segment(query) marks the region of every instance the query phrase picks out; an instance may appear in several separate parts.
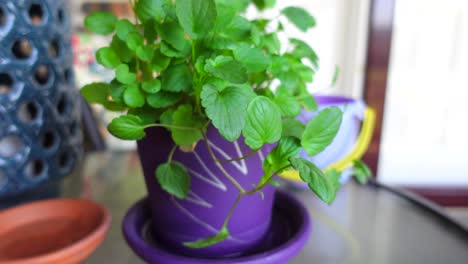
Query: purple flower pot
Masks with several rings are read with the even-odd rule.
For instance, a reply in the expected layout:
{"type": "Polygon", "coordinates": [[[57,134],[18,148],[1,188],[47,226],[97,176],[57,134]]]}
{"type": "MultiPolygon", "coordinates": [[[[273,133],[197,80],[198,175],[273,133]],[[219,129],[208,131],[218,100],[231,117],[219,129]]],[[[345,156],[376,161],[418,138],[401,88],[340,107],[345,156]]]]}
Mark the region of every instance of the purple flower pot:
{"type": "MultiPolygon", "coordinates": [[[[228,240],[204,249],[189,249],[182,244],[210,236],[215,235],[222,226],[225,219],[239,192],[233,184],[227,180],[216,166],[209,154],[204,141],[199,142],[194,151],[189,153],[176,150],[173,160],[184,164],[187,168],[191,177],[191,191],[188,197],[183,200],[177,199],[161,189],[155,175],[156,168],[161,164],[167,162],[168,155],[174,145],[169,132],[165,129],[159,128],[152,128],[147,130],[147,136],[137,143],[148,191],[148,199],[152,217],[153,235],[166,246],[176,253],[198,257],[221,257],[241,254],[261,244],[270,225],[275,188],[268,186],[263,190],[263,195],[257,194],[243,198],[234,213],[228,226],[231,236],[228,240]]],[[[258,183],[263,173],[262,164],[265,154],[259,153],[243,161],[223,163],[223,167],[246,189],[250,189],[258,183]]],[[[251,152],[241,139],[233,143],[225,140],[214,127],[210,127],[207,132],[210,144],[218,159],[230,159],[244,156],[251,152]]]]}
{"type": "MultiPolygon", "coordinates": [[[[316,99],[319,106],[319,110],[335,106],[339,107],[344,112],[342,124],[334,140],[327,148],[312,159],[309,158],[304,149],[300,155],[301,157],[309,159],[316,164],[319,168],[324,169],[343,158],[351,152],[355,146],[358,136],[359,136],[361,124],[363,120],[366,107],[362,101],[340,96],[316,96],[316,99]]],[[[303,111],[301,115],[298,118],[301,122],[306,123],[310,121],[318,112],[311,112],[303,111]]],[[[341,182],[344,183],[348,181],[351,175],[350,171],[344,171],[342,175],[341,182]]]]}

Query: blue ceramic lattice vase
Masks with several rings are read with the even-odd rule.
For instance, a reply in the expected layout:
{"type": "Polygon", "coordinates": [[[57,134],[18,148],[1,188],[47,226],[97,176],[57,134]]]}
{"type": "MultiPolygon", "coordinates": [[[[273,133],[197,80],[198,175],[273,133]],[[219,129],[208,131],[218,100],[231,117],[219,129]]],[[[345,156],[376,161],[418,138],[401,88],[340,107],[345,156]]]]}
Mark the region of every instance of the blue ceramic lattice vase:
{"type": "Polygon", "coordinates": [[[73,61],[71,42],[70,21],[66,11],[66,1],[58,0],[0,0],[0,204],[13,196],[24,195],[35,190],[40,190],[39,196],[53,195],[57,188],[60,179],[72,173],[82,157],[82,138],[80,126],[78,93],[74,86],[72,65],[73,61]]]}

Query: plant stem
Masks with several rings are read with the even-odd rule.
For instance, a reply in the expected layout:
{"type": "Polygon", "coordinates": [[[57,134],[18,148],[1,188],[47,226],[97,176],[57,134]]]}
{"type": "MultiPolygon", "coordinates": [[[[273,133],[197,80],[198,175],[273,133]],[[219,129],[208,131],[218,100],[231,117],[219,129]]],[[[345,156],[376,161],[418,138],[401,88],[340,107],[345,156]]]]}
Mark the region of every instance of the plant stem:
{"type": "Polygon", "coordinates": [[[200,130],[200,128],[190,127],[176,126],[172,125],[160,124],[151,124],[146,126],[143,128],[157,127],[161,127],[173,129],[186,130],[200,130]]]}
{"type": "Polygon", "coordinates": [[[218,160],[220,159],[216,160],[221,163],[231,162],[235,161],[239,161],[249,158],[253,156],[257,153],[258,153],[259,150],[255,150],[245,156],[231,159],[225,160],[218,160]]]}
{"type": "Polygon", "coordinates": [[[269,181],[279,173],[292,166],[290,165],[288,165],[284,167],[279,169],[275,172],[273,172],[271,176],[267,178],[264,182],[253,189],[244,193],[247,195],[251,195],[255,194],[264,188],[269,181]]]}
{"type": "Polygon", "coordinates": [[[219,169],[230,182],[243,194],[246,192],[244,188],[239,184],[241,183],[238,182],[228,173],[217,159],[210,145],[209,146],[209,142],[205,132],[203,131],[202,130],[203,137],[206,145],[207,151],[208,149],[209,154],[216,165],[219,169]]]}
{"type": "Polygon", "coordinates": [[[243,194],[241,193],[239,193],[236,199],[236,200],[233,205],[230,209],[226,218],[222,226],[227,228],[227,226],[234,212],[234,211],[237,207],[240,201],[243,196],[243,194]]]}
{"type": "Polygon", "coordinates": [[[172,160],[175,152],[177,148],[177,145],[175,145],[172,149],[169,155],[168,159],[168,163],[172,163],[172,160]]]}

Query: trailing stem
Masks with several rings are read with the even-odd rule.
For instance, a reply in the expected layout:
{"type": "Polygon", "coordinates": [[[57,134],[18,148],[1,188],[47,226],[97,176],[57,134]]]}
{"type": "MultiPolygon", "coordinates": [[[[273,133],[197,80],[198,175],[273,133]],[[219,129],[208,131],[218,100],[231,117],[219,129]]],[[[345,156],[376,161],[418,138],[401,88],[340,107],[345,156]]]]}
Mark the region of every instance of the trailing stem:
{"type": "Polygon", "coordinates": [[[226,178],[242,193],[245,193],[245,189],[241,186],[239,182],[236,180],[228,173],[217,159],[210,145],[209,146],[209,142],[205,132],[203,130],[202,132],[203,136],[206,147],[212,159],[215,163],[216,165],[226,178]]]}

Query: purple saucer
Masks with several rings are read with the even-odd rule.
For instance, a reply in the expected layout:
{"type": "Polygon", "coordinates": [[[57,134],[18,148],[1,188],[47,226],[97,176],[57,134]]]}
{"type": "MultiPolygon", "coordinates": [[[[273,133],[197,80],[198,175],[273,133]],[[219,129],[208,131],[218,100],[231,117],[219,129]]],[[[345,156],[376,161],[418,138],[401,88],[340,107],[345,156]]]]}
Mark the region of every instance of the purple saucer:
{"type": "Polygon", "coordinates": [[[309,215],[307,211],[301,203],[294,197],[284,192],[279,191],[276,193],[272,223],[268,235],[262,245],[251,252],[240,256],[218,259],[211,259],[195,258],[177,254],[172,252],[162,244],[158,243],[158,239],[152,236],[150,220],[150,214],[146,198],[138,202],[132,207],[128,211],[123,223],[123,232],[129,246],[134,250],[136,254],[149,263],[156,264],[207,264],[211,263],[236,264],[281,264],[285,263],[299,253],[307,241],[309,237],[311,229],[311,223],[309,215]]]}

